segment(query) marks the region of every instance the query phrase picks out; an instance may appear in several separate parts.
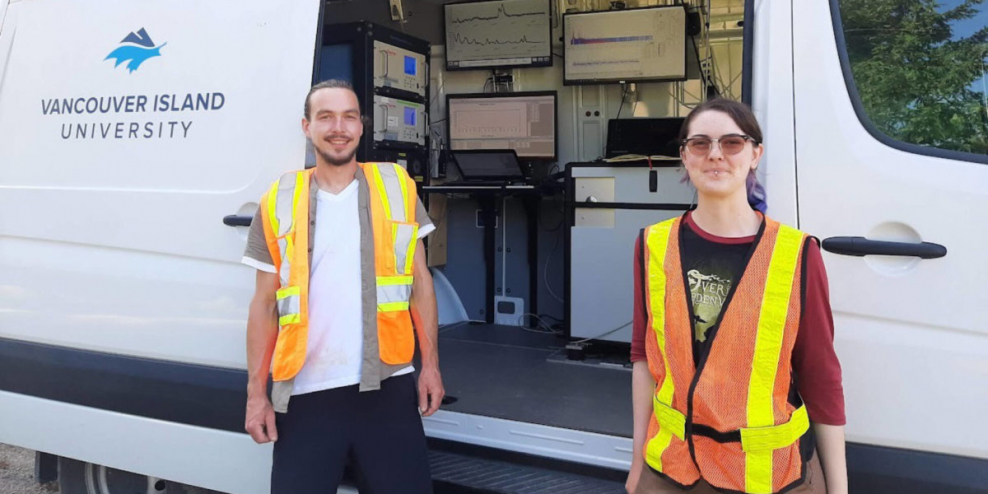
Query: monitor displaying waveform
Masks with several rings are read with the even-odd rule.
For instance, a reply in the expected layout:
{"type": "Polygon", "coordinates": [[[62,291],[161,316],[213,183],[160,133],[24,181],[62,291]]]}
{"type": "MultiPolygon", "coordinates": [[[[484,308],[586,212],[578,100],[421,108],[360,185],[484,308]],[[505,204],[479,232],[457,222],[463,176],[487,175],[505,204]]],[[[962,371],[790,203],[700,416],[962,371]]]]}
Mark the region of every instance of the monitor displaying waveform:
{"type": "Polygon", "coordinates": [[[494,0],[486,1],[448,4],[444,5],[446,52],[446,65],[448,70],[483,69],[498,67],[552,66],[551,35],[551,0],[494,0]]]}
{"type": "Polygon", "coordinates": [[[528,17],[541,17],[547,14],[539,8],[530,11],[526,11],[524,6],[518,6],[519,10],[513,12],[513,7],[506,8],[503,1],[493,2],[497,4],[495,14],[489,16],[481,15],[466,17],[455,17],[449,21],[454,24],[463,24],[478,21],[494,21],[504,19],[520,19],[528,17]]]}
{"type": "Polygon", "coordinates": [[[481,38],[473,36],[464,36],[457,33],[454,37],[454,41],[459,44],[474,45],[482,46],[489,45],[507,45],[530,44],[539,44],[544,43],[544,40],[529,40],[526,35],[516,39],[499,39],[481,38]]]}
{"type": "Polygon", "coordinates": [[[595,84],[640,81],[666,81],[686,79],[686,11],[684,6],[665,6],[652,8],[565,14],[563,25],[564,59],[564,84],[595,84]]]}

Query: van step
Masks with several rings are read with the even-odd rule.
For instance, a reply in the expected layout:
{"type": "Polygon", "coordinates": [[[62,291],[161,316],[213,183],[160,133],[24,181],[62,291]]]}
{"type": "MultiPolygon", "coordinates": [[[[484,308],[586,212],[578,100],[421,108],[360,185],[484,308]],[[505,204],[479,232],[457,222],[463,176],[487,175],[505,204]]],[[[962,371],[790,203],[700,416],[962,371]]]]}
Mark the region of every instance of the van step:
{"type": "Polygon", "coordinates": [[[624,485],[619,482],[600,479],[581,475],[510,463],[439,451],[431,450],[429,456],[432,475],[437,492],[444,493],[464,492],[490,494],[625,494],[624,485]]]}

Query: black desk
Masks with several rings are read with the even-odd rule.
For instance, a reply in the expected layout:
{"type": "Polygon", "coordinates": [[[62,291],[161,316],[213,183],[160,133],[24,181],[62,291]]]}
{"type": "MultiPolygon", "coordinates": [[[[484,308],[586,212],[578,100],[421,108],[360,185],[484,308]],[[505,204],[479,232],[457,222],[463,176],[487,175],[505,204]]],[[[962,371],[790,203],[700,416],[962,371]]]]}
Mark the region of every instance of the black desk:
{"type": "Polygon", "coordinates": [[[472,196],[480,203],[484,225],[484,241],[486,284],[486,305],[485,314],[487,323],[494,324],[496,290],[495,286],[496,260],[496,234],[497,209],[496,202],[498,198],[510,196],[521,196],[526,211],[528,235],[529,281],[529,312],[537,312],[538,276],[538,223],[537,219],[539,202],[543,190],[539,187],[532,185],[431,185],[421,187],[422,193],[455,194],[464,194],[472,196]],[[532,221],[533,215],[537,221],[532,221]]]}

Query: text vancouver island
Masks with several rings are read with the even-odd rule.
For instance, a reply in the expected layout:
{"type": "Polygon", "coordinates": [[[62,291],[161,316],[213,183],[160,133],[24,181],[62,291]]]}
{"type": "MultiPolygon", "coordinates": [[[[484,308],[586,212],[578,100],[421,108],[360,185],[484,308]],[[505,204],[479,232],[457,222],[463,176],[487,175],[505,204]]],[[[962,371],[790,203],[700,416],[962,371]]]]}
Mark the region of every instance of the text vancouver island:
{"type": "Polygon", "coordinates": [[[106,96],[59,98],[42,99],[41,103],[43,115],[70,118],[74,116],[94,117],[96,120],[80,121],[63,121],[61,125],[61,138],[66,139],[136,139],[187,138],[193,123],[192,119],[154,119],[122,121],[97,118],[102,115],[143,114],[188,114],[222,109],[227,101],[224,94],[219,92],[204,93],[106,96]]]}

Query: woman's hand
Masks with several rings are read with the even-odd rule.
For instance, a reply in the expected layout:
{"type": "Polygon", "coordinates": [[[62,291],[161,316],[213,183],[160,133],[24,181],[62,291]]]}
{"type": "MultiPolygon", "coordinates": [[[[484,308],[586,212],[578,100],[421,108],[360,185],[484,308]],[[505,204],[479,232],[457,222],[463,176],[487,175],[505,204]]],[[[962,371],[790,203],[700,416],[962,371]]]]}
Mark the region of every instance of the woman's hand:
{"type": "Polygon", "coordinates": [[[643,462],[638,458],[633,460],[626,482],[625,487],[627,494],[634,494],[637,489],[638,482],[639,482],[643,467],[643,462]]]}
{"type": "Polygon", "coordinates": [[[817,448],[826,481],[828,494],[848,494],[848,485],[845,446],[844,426],[837,426],[814,423],[813,427],[817,440],[817,448]]]}
{"type": "Polygon", "coordinates": [[[655,391],[655,382],[650,372],[646,361],[638,361],[633,364],[632,379],[633,419],[633,445],[632,462],[627,481],[625,486],[628,493],[633,494],[637,487],[644,465],[644,459],[643,452],[645,445],[649,421],[653,412],[653,398],[655,391]]]}

